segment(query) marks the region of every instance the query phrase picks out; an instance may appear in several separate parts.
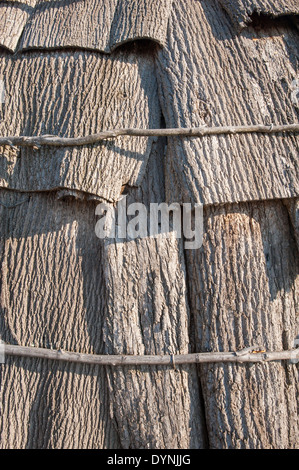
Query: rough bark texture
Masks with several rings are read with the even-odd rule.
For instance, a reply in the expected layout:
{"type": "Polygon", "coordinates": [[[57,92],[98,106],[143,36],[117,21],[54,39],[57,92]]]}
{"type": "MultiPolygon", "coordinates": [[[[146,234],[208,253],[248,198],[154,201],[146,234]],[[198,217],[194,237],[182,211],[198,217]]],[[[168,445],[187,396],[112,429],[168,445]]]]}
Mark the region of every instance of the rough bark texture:
{"type": "MultiPolygon", "coordinates": [[[[0,154],[0,336],[6,343],[99,354],[173,354],[215,351],[233,351],[261,343],[268,351],[292,349],[298,330],[298,140],[291,134],[267,136],[259,134],[242,136],[171,137],[164,139],[120,137],[104,144],[60,149],[2,147],[0,154]],[[128,203],[175,202],[200,201],[204,203],[204,237],[201,249],[184,251],[183,241],[175,238],[173,232],[153,238],[99,240],[96,235],[95,199],[113,204],[126,194],[128,203]]],[[[257,10],[259,3],[201,0],[93,2],[89,11],[87,0],[38,3],[21,41],[26,51],[0,53],[0,78],[5,83],[5,103],[1,105],[0,134],[82,136],[113,128],[163,128],[162,111],[167,127],[192,127],[204,125],[290,124],[298,121],[298,107],[293,98],[298,34],[292,23],[274,19],[258,27],[254,24],[238,33],[227,6],[237,5],[243,17],[257,10]],[[135,43],[130,39],[151,39],[135,43]]],[[[0,448],[298,448],[298,365],[284,360],[263,364],[216,364],[176,366],[108,367],[53,362],[45,359],[8,357],[0,369],[1,397],[0,448]]],[[[4,42],[16,48],[15,30],[0,19],[4,42]]],[[[277,2],[267,0],[265,12],[275,16],[277,2]]],[[[15,8],[35,7],[35,1],[9,3],[15,8]]],[[[280,2],[283,15],[293,2],[280,2]]]]}
{"type": "MultiPolygon", "coordinates": [[[[121,127],[159,127],[161,112],[158,100],[157,82],[155,78],[153,57],[146,53],[137,55],[133,52],[119,51],[110,56],[88,52],[53,52],[10,55],[4,54],[0,57],[0,76],[3,75],[7,99],[4,106],[4,118],[0,124],[1,135],[34,135],[49,134],[69,137],[82,136],[99,132],[100,130],[121,127]]],[[[140,182],[144,174],[154,138],[143,137],[132,139],[124,136],[111,141],[83,147],[50,149],[18,149],[7,146],[1,148],[0,159],[0,186],[25,191],[38,191],[59,188],[65,188],[81,191],[113,201],[118,199],[123,184],[135,185],[140,182]]]]}
{"type": "MultiPolygon", "coordinates": [[[[197,350],[206,351],[236,350],[255,344],[264,345],[267,350],[291,349],[298,332],[298,287],[298,253],[292,227],[289,222],[288,211],[281,201],[269,201],[218,206],[205,209],[204,220],[205,225],[203,246],[200,250],[186,252],[191,304],[196,326],[196,338],[197,350]]],[[[297,448],[299,443],[297,434],[298,424],[298,365],[278,362],[260,365],[205,365],[200,368],[200,377],[204,395],[210,446],[214,448],[297,448]]]]}
{"type": "MultiPolygon", "coordinates": [[[[57,201],[54,195],[41,195],[33,193],[25,203],[12,209],[1,208],[10,214],[1,228],[1,338],[11,344],[35,345],[75,351],[116,354],[176,353],[189,352],[189,315],[182,247],[175,239],[153,239],[101,242],[95,235],[94,203],[57,201]]],[[[50,362],[28,359],[19,360],[14,358],[2,367],[1,385],[3,414],[1,447],[40,447],[71,448],[78,447],[171,448],[202,447],[204,442],[203,415],[195,366],[167,367],[118,368],[108,371],[108,383],[103,368],[57,365],[50,362]],[[25,412],[21,429],[15,425],[25,412]],[[22,385],[11,391],[16,380],[22,385]]],[[[164,148],[162,143],[151,155],[151,164],[143,186],[129,197],[133,200],[147,203],[152,197],[156,201],[163,198],[163,184],[161,167],[164,148]]],[[[1,201],[10,206],[24,200],[25,194],[2,191],[1,201]]]]}
{"type": "MultiPolygon", "coordinates": [[[[217,1],[175,1],[169,23],[167,46],[160,51],[158,57],[158,73],[162,106],[167,127],[195,127],[205,124],[214,126],[298,122],[299,108],[291,101],[292,83],[296,76],[298,33],[291,25],[272,25],[269,30],[248,28],[243,34],[237,35],[228,17],[217,1]]],[[[199,139],[173,139],[169,141],[167,160],[167,198],[172,201],[193,201],[207,204],[278,198],[288,198],[298,195],[298,136],[241,135],[233,136],[206,137],[199,139]]]]}
{"type": "Polygon", "coordinates": [[[292,198],[294,199],[283,200],[284,203],[288,209],[289,215],[293,228],[296,241],[298,249],[299,251],[299,199],[297,198],[292,198]]]}
{"type": "Polygon", "coordinates": [[[16,5],[12,3],[8,3],[0,2],[0,15],[1,19],[0,26],[0,45],[14,52],[16,49],[24,27],[30,15],[32,8],[29,6],[21,4],[16,5]]]}
{"type": "Polygon", "coordinates": [[[35,7],[39,0],[2,0],[2,4],[3,3],[11,4],[16,6],[18,4],[22,4],[27,5],[31,7],[35,7]]]}
{"type": "Polygon", "coordinates": [[[158,2],[155,0],[119,0],[114,19],[111,47],[115,47],[123,43],[136,39],[150,39],[154,40],[161,45],[165,45],[167,34],[167,30],[168,18],[170,13],[173,0],[161,0],[158,2]]]}
{"type": "MultiPolygon", "coordinates": [[[[58,201],[54,194],[23,194],[1,190],[1,203],[14,204],[27,198],[26,202],[12,209],[1,207],[1,336],[4,341],[14,344],[39,345],[61,349],[103,352],[102,331],[104,290],[100,250],[98,241],[94,235],[94,203],[83,203],[71,201],[58,201]]],[[[1,367],[1,448],[37,448],[118,447],[118,441],[109,412],[108,394],[104,369],[70,364],[66,366],[49,361],[13,358],[1,367]]]]}
{"type": "Polygon", "coordinates": [[[251,17],[254,13],[276,17],[294,14],[299,14],[299,5],[297,0],[220,0],[220,2],[226,10],[239,29],[245,28],[247,24],[251,22],[251,17]]]}
{"type": "Polygon", "coordinates": [[[165,0],[158,2],[154,0],[106,0],[102,1],[84,0],[64,0],[56,1],[41,2],[35,9],[25,29],[21,44],[21,49],[78,47],[108,52],[123,43],[137,39],[150,39],[160,44],[164,44],[166,38],[167,22],[172,0],[165,0]]]}
{"type": "MultiPolygon", "coordinates": [[[[106,290],[106,303],[104,335],[105,351],[109,354],[164,354],[185,353],[190,351],[189,327],[190,321],[187,297],[187,291],[182,246],[180,242],[173,237],[169,239],[162,235],[155,239],[147,238],[136,240],[106,240],[104,255],[106,290]]],[[[168,367],[133,367],[128,370],[120,367],[111,369],[109,374],[111,390],[114,400],[114,413],[122,445],[126,448],[195,448],[202,447],[204,442],[203,421],[195,366],[182,366],[174,370],[168,367]]],[[[134,202],[143,202],[149,209],[149,202],[163,202],[163,177],[162,157],[164,149],[161,145],[152,156],[147,177],[141,188],[131,192],[127,199],[128,205],[134,202]]]]}
{"type": "Polygon", "coordinates": [[[41,2],[34,10],[31,21],[26,26],[20,47],[23,49],[34,48],[50,48],[79,47],[97,50],[106,52],[110,51],[110,35],[111,27],[118,0],[106,1],[81,0],[77,1],[64,0],[62,1],[55,1],[41,2]]]}

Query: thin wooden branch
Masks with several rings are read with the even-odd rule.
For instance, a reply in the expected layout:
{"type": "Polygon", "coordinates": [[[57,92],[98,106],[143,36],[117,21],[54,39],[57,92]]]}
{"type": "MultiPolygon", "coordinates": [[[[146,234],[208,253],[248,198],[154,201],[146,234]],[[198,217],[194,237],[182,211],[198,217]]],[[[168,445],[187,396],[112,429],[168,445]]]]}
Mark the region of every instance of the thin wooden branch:
{"type": "Polygon", "coordinates": [[[209,135],[259,133],[265,133],[272,134],[284,132],[299,132],[299,124],[290,124],[286,125],[259,125],[237,126],[230,126],[208,127],[204,126],[196,128],[151,129],[121,129],[109,130],[96,134],[90,135],[83,137],[71,138],[67,138],[50,135],[34,136],[14,136],[0,137],[0,146],[7,145],[12,146],[33,147],[38,148],[42,146],[56,146],[60,147],[67,146],[79,146],[95,144],[107,139],[112,139],[121,136],[131,136],[135,137],[146,136],[158,136],[171,137],[175,136],[188,137],[200,137],[209,135]]]}
{"type": "Polygon", "coordinates": [[[241,351],[233,352],[215,352],[175,355],[146,355],[142,356],[130,355],[101,355],[85,354],[40,348],[2,344],[1,346],[5,355],[46,359],[77,363],[116,366],[162,365],[175,367],[175,365],[197,363],[209,363],[230,362],[234,363],[253,362],[264,362],[286,360],[292,359],[295,360],[299,359],[299,349],[270,352],[265,352],[259,346],[257,350],[256,347],[247,348],[241,351]]]}

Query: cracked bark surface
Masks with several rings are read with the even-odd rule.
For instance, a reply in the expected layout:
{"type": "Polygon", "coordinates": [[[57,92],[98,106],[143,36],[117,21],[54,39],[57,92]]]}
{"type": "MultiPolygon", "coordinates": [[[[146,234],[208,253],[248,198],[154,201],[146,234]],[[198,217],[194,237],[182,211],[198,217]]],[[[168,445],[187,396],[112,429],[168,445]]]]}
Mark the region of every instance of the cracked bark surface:
{"type": "MultiPolygon", "coordinates": [[[[204,208],[204,244],[198,251],[186,251],[186,261],[189,283],[191,306],[193,312],[196,331],[196,349],[201,352],[235,350],[256,344],[263,345],[266,350],[280,350],[293,348],[299,325],[298,295],[299,279],[298,253],[292,225],[285,205],[281,201],[253,202],[204,208]]],[[[199,374],[202,386],[211,448],[298,448],[298,397],[299,383],[298,364],[293,364],[289,361],[278,361],[273,363],[237,365],[230,364],[201,366],[199,374]]]]}
{"type": "MultiPolygon", "coordinates": [[[[0,208],[0,337],[7,343],[100,354],[167,354],[237,350],[260,342],[268,350],[292,349],[298,332],[298,143],[295,136],[216,136],[199,139],[177,138],[162,139],[122,138],[101,146],[59,150],[2,148],[0,153],[1,173],[0,208]],[[128,203],[173,202],[200,201],[204,203],[204,237],[201,249],[184,251],[183,241],[174,236],[136,239],[99,240],[95,234],[95,200],[116,204],[123,192],[128,203]]],[[[59,27],[49,1],[41,5],[32,24],[25,27],[24,47],[40,49],[8,53],[7,48],[17,49],[23,24],[2,22],[6,49],[0,55],[0,78],[4,77],[6,92],[0,123],[0,133],[51,133],[65,136],[93,133],[108,127],[163,127],[162,112],[167,127],[253,123],[259,116],[278,124],[298,120],[298,107],[291,100],[291,84],[296,76],[295,68],[298,31],[289,23],[273,20],[266,29],[249,26],[240,33],[219,3],[240,8],[259,5],[259,1],[164,0],[156,24],[153,20],[156,3],[151,0],[134,0],[103,3],[106,8],[96,10],[99,22],[89,37],[90,17],[83,19],[79,36],[59,27]],[[151,40],[129,43],[111,53],[111,48],[133,38],[151,40]],[[55,41],[47,32],[60,29],[55,41]],[[68,45],[92,50],[65,50],[68,45]],[[44,30],[40,30],[43,18],[50,18],[44,30]],[[143,22],[135,12],[141,8],[143,22]]],[[[264,364],[214,364],[171,367],[101,367],[60,363],[40,359],[8,357],[5,364],[0,366],[0,448],[161,448],[298,448],[298,365],[281,361],[264,364]]],[[[62,24],[70,26],[82,11],[83,2],[55,2],[62,24]]],[[[36,1],[10,2],[10,15],[35,6],[36,1]]],[[[294,10],[292,0],[282,3],[294,10]]],[[[278,2],[268,1],[274,7],[278,2]]]]}

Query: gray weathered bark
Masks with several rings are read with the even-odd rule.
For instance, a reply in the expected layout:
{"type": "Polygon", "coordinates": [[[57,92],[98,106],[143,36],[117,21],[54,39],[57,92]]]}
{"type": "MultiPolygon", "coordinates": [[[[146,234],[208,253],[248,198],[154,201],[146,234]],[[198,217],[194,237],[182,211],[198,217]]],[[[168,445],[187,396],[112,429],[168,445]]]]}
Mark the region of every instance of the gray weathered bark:
{"type": "MultiPolygon", "coordinates": [[[[169,22],[167,46],[158,52],[157,69],[161,103],[167,127],[227,126],[233,125],[298,123],[299,107],[292,100],[292,83],[297,78],[296,71],[298,56],[298,32],[291,23],[283,24],[272,22],[266,30],[249,27],[242,33],[238,35],[229,17],[217,1],[205,0],[199,1],[191,0],[181,1],[175,0],[169,22]]],[[[232,136],[208,136],[200,139],[176,138],[170,140],[166,160],[166,193],[169,201],[184,202],[201,202],[206,205],[222,203],[279,198],[289,198],[298,196],[298,141],[296,135],[291,135],[286,139],[281,135],[259,135],[249,134],[232,136]]]]}
{"type": "MultiPolygon", "coordinates": [[[[94,203],[66,201],[59,201],[51,194],[23,194],[2,191],[2,201],[7,205],[12,205],[25,198],[25,202],[11,209],[4,207],[0,209],[7,222],[1,227],[2,274],[1,279],[1,335],[5,342],[74,351],[114,354],[131,354],[186,353],[190,351],[189,327],[190,321],[182,245],[173,238],[107,241],[101,242],[95,235],[94,203]]],[[[1,447],[72,448],[76,447],[173,448],[196,448],[205,446],[204,419],[195,365],[178,366],[176,370],[171,367],[118,367],[112,370],[90,366],[57,364],[45,360],[10,358],[2,368],[1,390],[3,411],[1,447]],[[17,422],[22,416],[22,428],[17,428],[17,422]]],[[[152,154],[146,177],[141,188],[131,192],[128,202],[145,202],[163,200],[163,159],[164,145],[162,141],[152,154]]]]}
{"type": "MultiPolygon", "coordinates": [[[[272,351],[292,349],[298,330],[298,148],[296,135],[242,135],[169,138],[166,151],[164,138],[123,136],[97,146],[37,149],[2,146],[0,153],[0,336],[7,343],[93,354],[181,354],[211,351],[233,351],[259,344],[272,351]],[[154,238],[101,240],[96,237],[95,200],[116,204],[122,194],[127,196],[127,204],[141,202],[148,208],[151,202],[202,202],[204,206],[204,237],[201,249],[184,251],[183,241],[171,236],[154,238]]],[[[233,21],[236,6],[240,22],[259,7],[260,1],[170,0],[136,0],[111,2],[104,0],[89,11],[83,1],[39,2],[10,2],[10,14],[27,11],[31,15],[24,28],[24,17],[12,24],[2,20],[0,34],[0,79],[5,81],[6,98],[1,107],[0,133],[4,136],[53,134],[62,137],[84,136],[115,128],[160,128],[162,111],[167,127],[232,126],[259,124],[285,125],[298,122],[298,105],[291,94],[296,72],[298,30],[289,23],[270,21],[267,29],[247,27],[240,33],[233,21]],[[150,39],[148,43],[122,44],[133,39],[150,39]],[[64,50],[70,46],[89,50],[64,50]]],[[[105,367],[8,356],[0,367],[1,397],[0,448],[298,448],[298,365],[285,361],[266,363],[159,366],[105,367]]],[[[293,12],[294,0],[267,0],[265,13],[281,14],[293,12]]]]}
{"type": "MultiPolygon", "coordinates": [[[[196,328],[196,344],[199,351],[212,351],[235,350],[255,344],[261,344],[270,350],[288,349],[293,347],[298,331],[298,253],[292,227],[289,221],[287,209],[280,200],[219,206],[205,209],[204,221],[205,225],[203,246],[200,250],[186,252],[191,304],[196,328]]],[[[210,446],[216,448],[298,448],[298,389],[299,384],[298,365],[287,361],[264,364],[243,364],[203,365],[200,369],[200,378],[204,395],[210,446]]]]}
{"type": "MultiPolygon", "coordinates": [[[[103,290],[103,276],[98,241],[94,235],[94,203],[57,200],[55,194],[43,193],[22,194],[2,190],[0,195],[3,202],[10,205],[28,199],[23,204],[11,209],[0,206],[1,220],[1,337],[7,343],[50,347],[61,349],[103,352],[102,334],[103,290]]],[[[110,417],[105,371],[92,367],[70,364],[66,367],[50,361],[7,357],[6,363],[1,366],[1,448],[33,448],[118,447],[119,442],[110,417]]]]}
{"type": "MultiPolygon", "coordinates": [[[[4,119],[0,123],[0,131],[2,135],[29,135],[50,134],[65,137],[72,137],[88,135],[106,129],[118,127],[160,127],[161,110],[159,104],[154,62],[150,54],[138,55],[131,52],[116,52],[110,56],[98,53],[83,51],[57,53],[48,51],[43,53],[17,54],[13,56],[6,54],[0,55],[0,76],[4,77],[6,96],[4,119]]],[[[132,140],[126,137],[120,137],[114,141],[106,142],[96,146],[58,148],[54,151],[46,148],[34,149],[19,149],[7,146],[1,148],[0,157],[0,186],[23,191],[42,191],[60,188],[80,191],[112,201],[117,201],[123,184],[138,185],[143,178],[154,138],[140,137],[132,140]]]]}

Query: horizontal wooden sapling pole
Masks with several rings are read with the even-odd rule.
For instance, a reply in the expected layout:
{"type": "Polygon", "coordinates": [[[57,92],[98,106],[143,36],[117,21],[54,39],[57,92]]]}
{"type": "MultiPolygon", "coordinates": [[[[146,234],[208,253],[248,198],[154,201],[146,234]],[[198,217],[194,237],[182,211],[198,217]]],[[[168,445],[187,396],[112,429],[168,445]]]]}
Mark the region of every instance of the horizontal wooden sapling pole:
{"type": "Polygon", "coordinates": [[[29,347],[16,345],[2,344],[2,348],[4,348],[4,355],[12,356],[38,358],[85,364],[89,364],[111,366],[138,366],[151,365],[170,366],[174,367],[177,365],[189,364],[216,363],[224,363],[264,362],[286,360],[295,360],[299,359],[299,349],[280,351],[266,352],[262,347],[254,346],[235,352],[212,352],[172,355],[100,355],[71,352],[34,347],[29,347]]]}
{"type": "Polygon", "coordinates": [[[53,146],[57,147],[72,146],[81,146],[95,144],[102,142],[103,140],[116,138],[120,136],[145,137],[173,137],[177,136],[186,137],[201,137],[211,135],[228,135],[254,133],[260,133],[273,134],[285,132],[290,132],[295,133],[299,131],[299,124],[288,124],[286,125],[258,125],[236,126],[227,126],[209,127],[205,126],[194,128],[150,129],[117,129],[104,131],[96,134],[79,137],[60,137],[52,135],[30,136],[12,136],[0,137],[0,146],[10,145],[9,146],[33,147],[38,148],[42,146],[53,146]]]}

